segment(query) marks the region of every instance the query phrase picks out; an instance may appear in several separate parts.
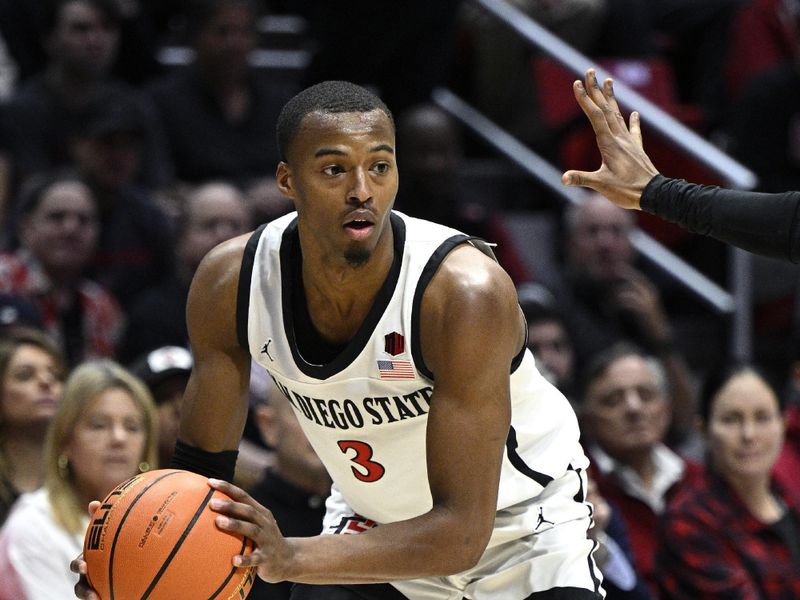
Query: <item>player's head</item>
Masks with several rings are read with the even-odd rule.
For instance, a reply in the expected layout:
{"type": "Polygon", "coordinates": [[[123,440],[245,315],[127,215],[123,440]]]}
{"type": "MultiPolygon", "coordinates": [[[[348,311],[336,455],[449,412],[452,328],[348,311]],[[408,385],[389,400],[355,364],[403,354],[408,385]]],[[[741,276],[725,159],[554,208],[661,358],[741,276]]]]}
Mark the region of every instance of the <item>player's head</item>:
{"type": "Polygon", "coordinates": [[[379,260],[385,260],[391,253],[392,234],[389,219],[398,188],[398,177],[395,150],[395,127],[390,111],[378,97],[360,86],[340,81],[330,81],[313,86],[300,93],[287,103],[278,120],[278,137],[283,159],[278,166],[276,178],[280,191],[293,202],[298,214],[298,228],[308,250],[356,268],[366,265],[378,250],[379,260]]]}
{"type": "Polygon", "coordinates": [[[386,115],[394,130],[394,120],[391,112],[384,102],[376,95],[365,88],[347,81],[325,81],[307,88],[296,95],[285,104],[278,118],[277,125],[277,137],[279,149],[282,160],[286,161],[289,148],[305,118],[312,113],[320,113],[327,114],[368,112],[379,110],[386,115]]]}

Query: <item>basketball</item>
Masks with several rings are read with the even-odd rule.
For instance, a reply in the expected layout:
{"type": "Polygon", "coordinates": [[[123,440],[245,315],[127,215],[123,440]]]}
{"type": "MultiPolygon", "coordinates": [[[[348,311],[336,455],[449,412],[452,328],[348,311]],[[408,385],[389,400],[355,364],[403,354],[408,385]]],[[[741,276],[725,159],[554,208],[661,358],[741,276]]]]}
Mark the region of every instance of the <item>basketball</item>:
{"type": "Polygon", "coordinates": [[[218,529],[213,521],[216,515],[207,505],[213,497],[227,498],[224,494],[209,487],[206,477],[183,470],[161,469],[138,475],[116,487],[105,499],[90,521],[84,540],[84,559],[87,564],[87,580],[103,600],[153,600],[244,599],[249,594],[255,575],[255,568],[234,568],[231,560],[234,555],[251,553],[254,545],[250,540],[218,529]]]}

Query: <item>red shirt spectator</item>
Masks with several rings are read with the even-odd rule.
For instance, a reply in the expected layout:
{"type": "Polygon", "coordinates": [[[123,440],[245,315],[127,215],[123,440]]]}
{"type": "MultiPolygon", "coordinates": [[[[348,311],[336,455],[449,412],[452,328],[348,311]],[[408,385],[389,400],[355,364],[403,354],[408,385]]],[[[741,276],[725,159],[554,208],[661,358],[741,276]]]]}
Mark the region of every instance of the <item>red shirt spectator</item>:
{"type": "Polygon", "coordinates": [[[793,557],[782,532],[781,522],[794,520],[795,543],[800,521],[800,500],[784,490],[777,490],[787,508],[785,518],[775,524],[764,524],[750,513],[731,487],[712,471],[706,471],[693,485],[681,487],[663,517],[661,535],[663,544],[657,557],[662,598],[696,600],[727,598],[747,600],[800,598],[800,556],[793,557]]]}
{"type": "MultiPolygon", "coordinates": [[[[65,330],[65,296],[54,288],[34,257],[24,249],[14,253],[0,254],[0,293],[12,294],[31,298],[39,308],[45,331],[64,346],[69,345],[65,338],[69,335],[65,330]]],[[[71,362],[100,357],[114,357],[115,347],[122,330],[124,316],[113,296],[98,284],[84,278],[76,285],[74,305],[66,309],[67,314],[72,310],[79,314],[80,328],[79,334],[83,341],[80,356],[71,356],[71,362]]]]}

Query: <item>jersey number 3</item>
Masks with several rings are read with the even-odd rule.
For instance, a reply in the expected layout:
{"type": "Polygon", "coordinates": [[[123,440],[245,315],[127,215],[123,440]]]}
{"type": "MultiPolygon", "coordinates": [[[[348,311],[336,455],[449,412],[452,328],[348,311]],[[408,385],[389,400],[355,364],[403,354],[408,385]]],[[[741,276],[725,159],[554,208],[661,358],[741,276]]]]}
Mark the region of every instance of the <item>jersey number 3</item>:
{"type": "Polygon", "coordinates": [[[351,466],[351,469],[355,477],[360,481],[369,483],[377,481],[382,478],[385,472],[385,468],[379,463],[372,460],[373,454],[373,448],[368,444],[360,441],[348,440],[342,440],[337,443],[341,451],[346,454],[351,450],[355,451],[355,455],[349,459],[359,467],[351,466]]]}

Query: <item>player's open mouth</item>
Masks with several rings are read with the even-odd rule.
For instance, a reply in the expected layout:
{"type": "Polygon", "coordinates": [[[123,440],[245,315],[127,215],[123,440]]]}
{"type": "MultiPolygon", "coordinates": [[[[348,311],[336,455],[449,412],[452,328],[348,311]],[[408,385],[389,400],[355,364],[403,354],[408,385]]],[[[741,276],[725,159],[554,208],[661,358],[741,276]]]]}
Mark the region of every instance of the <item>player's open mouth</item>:
{"type": "Polygon", "coordinates": [[[365,220],[354,220],[345,224],[345,227],[358,230],[363,229],[370,227],[373,224],[365,220]]]}
{"type": "Polygon", "coordinates": [[[374,225],[371,221],[357,219],[349,221],[344,224],[344,228],[350,238],[354,240],[363,240],[369,236],[374,226],[374,225]]]}

